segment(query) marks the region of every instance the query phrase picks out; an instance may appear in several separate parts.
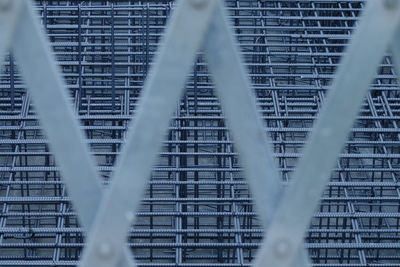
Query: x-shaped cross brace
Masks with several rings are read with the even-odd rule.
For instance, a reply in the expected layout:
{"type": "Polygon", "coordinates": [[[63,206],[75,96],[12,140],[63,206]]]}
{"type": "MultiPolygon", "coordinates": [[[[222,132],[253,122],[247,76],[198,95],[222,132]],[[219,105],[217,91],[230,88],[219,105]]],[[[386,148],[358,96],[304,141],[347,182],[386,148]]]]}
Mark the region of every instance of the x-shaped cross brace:
{"type": "MultiPolygon", "coordinates": [[[[399,0],[371,0],[339,70],[327,101],[316,123],[308,145],[294,175],[293,182],[286,190],[282,190],[278,172],[255,103],[246,74],[242,66],[238,51],[220,0],[181,0],[169,23],[161,48],[145,86],[138,110],[129,130],[127,140],[117,164],[109,190],[102,192],[101,185],[77,120],[67,100],[67,94],[60,75],[32,6],[27,0],[0,0],[0,57],[11,47],[30,91],[42,124],[82,224],[89,233],[87,244],[82,257],[81,266],[132,266],[130,252],[124,247],[126,235],[133,220],[148,178],[155,163],[160,144],[197,53],[204,43],[210,72],[238,149],[262,224],[267,230],[267,235],[256,262],[256,266],[309,266],[307,254],[302,247],[303,237],[337,157],[343,145],[379,63],[393,37],[400,39],[398,31],[400,18],[399,0]]],[[[394,46],[395,63],[400,65],[400,50],[394,46]]]]}

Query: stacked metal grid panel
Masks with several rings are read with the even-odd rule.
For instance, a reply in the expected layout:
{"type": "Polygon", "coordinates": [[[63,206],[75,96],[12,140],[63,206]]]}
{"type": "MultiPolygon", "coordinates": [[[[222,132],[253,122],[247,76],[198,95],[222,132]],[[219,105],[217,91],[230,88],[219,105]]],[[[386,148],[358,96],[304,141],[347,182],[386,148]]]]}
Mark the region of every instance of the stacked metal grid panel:
{"type": "MultiPolygon", "coordinates": [[[[132,228],[128,242],[141,266],[250,266],[263,235],[237,155],[212,85],[203,56],[200,54],[186,87],[186,92],[177,108],[164,142],[159,162],[155,167],[142,203],[138,219],[132,228]]],[[[361,1],[346,0],[342,1],[283,1],[229,0],[226,4],[249,71],[262,115],[273,138],[276,159],[285,183],[289,180],[307,136],[323,102],[339,60],[357,22],[357,18],[364,5],[361,1]]],[[[38,13],[49,36],[71,94],[71,102],[85,129],[90,147],[106,185],[124,139],[128,122],[135,113],[136,103],[174,3],[168,2],[97,2],[37,1],[38,13]]],[[[306,245],[315,266],[400,266],[399,221],[400,130],[397,125],[400,118],[400,96],[390,57],[386,57],[366,99],[351,135],[333,173],[329,186],[322,197],[320,208],[315,214],[306,237],[306,245]]],[[[10,56],[0,78],[0,266],[65,266],[77,264],[85,240],[52,154],[35,115],[35,107],[25,89],[18,72],[18,67],[10,56]]]]}

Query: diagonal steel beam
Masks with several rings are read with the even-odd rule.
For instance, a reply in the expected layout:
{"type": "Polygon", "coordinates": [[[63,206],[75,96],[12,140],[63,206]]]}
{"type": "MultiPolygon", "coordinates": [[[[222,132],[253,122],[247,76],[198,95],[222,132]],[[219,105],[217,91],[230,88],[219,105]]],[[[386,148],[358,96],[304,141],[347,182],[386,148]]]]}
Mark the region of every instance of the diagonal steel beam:
{"type": "MultiPolygon", "coordinates": [[[[254,200],[256,209],[260,218],[265,230],[276,212],[276,208],[281,199],[283,188],[281,181],[281,176],[277,169],[273,156],[273,150],[269,145],[268,138],[264,130],[264,124],[260,118],[259,113],[256,109],[256,103],[247,74],[243,67],[236,43],[230,28],[222,3],[220,3],[217,10],[210,28],[205,46],[209,70],[216,88],[221,103],[222,109],[225,113],[229,129],[231,129],[235,144],[239,152],[241,162],[244,168],[245,177],[247,178],[254,200]]],[[[299,257],[294,266],[311,266],[308,262],[308,252],[301,248],[299,257]]]]}
{"type": "Polygon", "coordinates": [[[370,83],[374,76],[378,65],[382,59],[399,26],[400,18],[399,0],[392,1],[372,0],[368,3],[348,49],[342,60],[342,64],[333,83],[331,91],[311,134],[309,143],[304,149],[303,155],[294,174],[293,181],[284,193],[282,200],[278,205],[277,212],[267,231],[267,238],[264,242],[254,266],[289,267],[294,263],[298,248],[302,246],[304,235],[319,201],[320,197],[329,178],[337,158],[347,138],[362,103],[364,96],[370,87],[370,83]]]}
{"type": "MultiPolygon", "coordinates": [[[[49,141],[49,145],[55,156],[68,190],[79,216],[79,222],[87,229],[93,225],[95,214],[98,208],[102,195],[101,181],[95,169],[95,165],[91,157],[87,146],[84,142],[84,133],[80,130],[79,121],[73,112],[71,105],[68,101],[68,95],[58,68],[52,55],[50,46],[39,22],[35,11],[30,1],[20,0],[7,1],[11,5],[7,11],[13,13],[4,15],[0,11],[0,22],[5,18],[13,18],[13,22],[7,22],[7,28],[0,27],[0,47],[5,51],[11,47],[21,70],[28,89],[31,95],[45,133],[49,141]]],[[[126,267],[132,265],[131,254],[128,249],[124,249],[124,256],[117,266],[126,267]]]]}
{"type": "Polygon", "coordinates": [[[134,214],[139,206],[140,200],[145,190],[146,181],[150,177],[152,168],[156,161],[163,137],[168,127],[170,119],[183,90],[187,76],[193,66],[194,61],[206,34],[214,10],[218,1],[214,0],[182,0],[178,4],[175,14],[171,17],[160,51],[154,62],[154,66],[145,85],[136,116],[129,130],[126,143],[116,167],[110,186],[101,202],[99,210],[96,216],[96,221],[89,233],[88,242],[83,254],[80,266],[110,267],[115,265],[120,253],[120,249],[124,243],[130,226],[135,218],[134,214]]]}

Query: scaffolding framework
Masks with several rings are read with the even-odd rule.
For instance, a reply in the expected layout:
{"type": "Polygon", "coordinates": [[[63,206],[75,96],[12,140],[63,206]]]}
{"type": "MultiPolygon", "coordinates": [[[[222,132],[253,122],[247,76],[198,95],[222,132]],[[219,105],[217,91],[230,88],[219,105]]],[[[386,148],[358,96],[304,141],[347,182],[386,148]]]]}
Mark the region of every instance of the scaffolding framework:
{"type": "MultiPolygon", "coordinates": [[[[250,266],[263,234],[233,143],[207,70],[204,55],[200,54],[186,87],[186,93],[177,107],[157,165],[154,170],[136,222],[130,233],[129,244],[141,266],[250,266]]],[[[276,160],[285,182],[289,181],[313,122],[324,102],[325,95],[351,33],[357,24],[357,18],[365,3],[358,1],[240,1],[227,1],[227,7],[249,71],[260,109],[272,138],[276,160]]],[[[105,184],[108,180],[123,141],[128,122],[135,113],[136,104],[166,22],[174,5],[170,3],[152,3],[120,2],[116,4],[93,2],[82,4],[50,1],[36,4],[44,26],[48,33],[64,76],[70,90],[71,102],[81,121],[105,184]]],[[[314,266],[400,266],[399,243],[399,128],[399,99],[398,86],[390,58],[386,56],[362,107],[361,112],[321,201],[320,210],[316,212],[305,239],[314,266]]],[[[43,266],[77,265],[83,245],[83,234],[56,166],[34,111],[35,107],[25,89],[11,55],[0,81],[0,162],[0,265],[43,266]]]]}

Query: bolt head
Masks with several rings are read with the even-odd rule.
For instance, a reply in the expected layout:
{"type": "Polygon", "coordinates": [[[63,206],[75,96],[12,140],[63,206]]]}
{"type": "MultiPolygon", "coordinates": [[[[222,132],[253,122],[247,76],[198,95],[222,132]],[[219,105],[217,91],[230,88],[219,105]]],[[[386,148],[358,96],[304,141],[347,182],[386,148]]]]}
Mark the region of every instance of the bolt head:
{"type": "Polygon", "coordinates": [[[128,222],[132,223],[134,218],[134,215],[131,211],[127,211],[125,214],[125,216],[128,221],[128,222]]]}
{"type": "Polygon", "coordinates": [[[113,249],[110,243],[106,242],[103,242],[99,244],[97,250],[99,256],[105,259],[111,257],[113,253],[113,249]]]}
{"type": "Polygon", "coordinates": [[[279,258],[286,258],[290,253],[291,248],[290,243],[286,240],[278,240],[280,241],[276,242],[275,251],[275,255],[279,258]]]}

